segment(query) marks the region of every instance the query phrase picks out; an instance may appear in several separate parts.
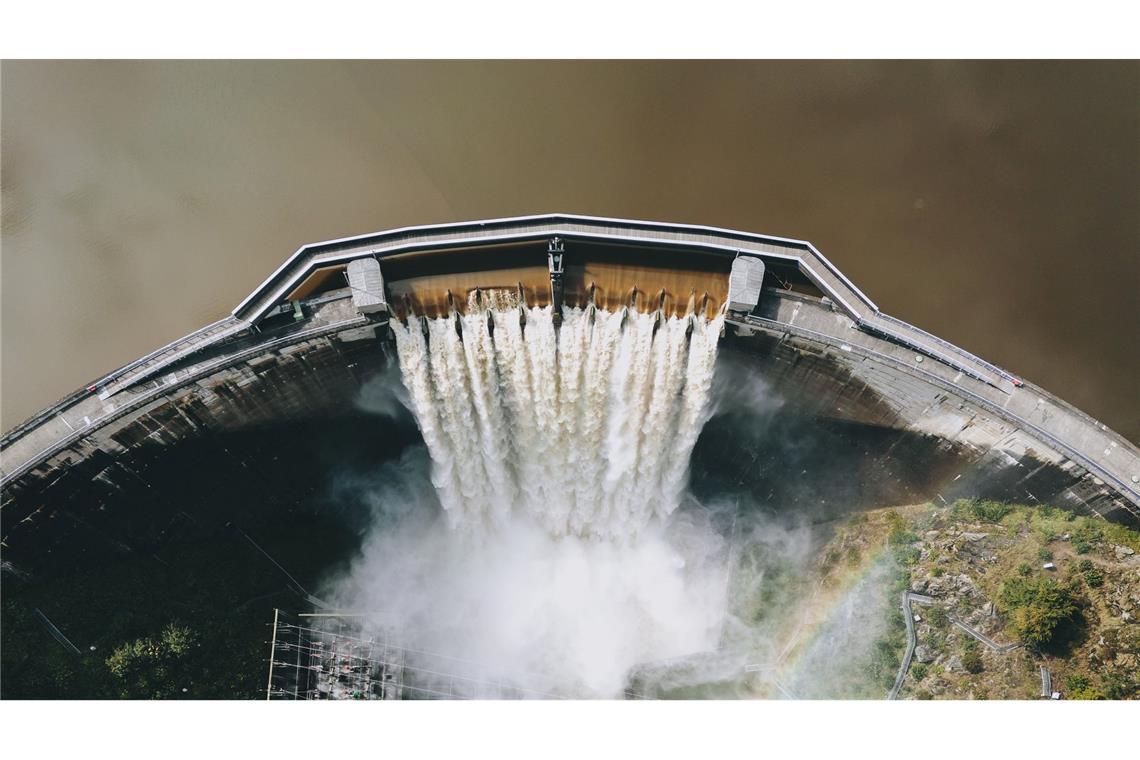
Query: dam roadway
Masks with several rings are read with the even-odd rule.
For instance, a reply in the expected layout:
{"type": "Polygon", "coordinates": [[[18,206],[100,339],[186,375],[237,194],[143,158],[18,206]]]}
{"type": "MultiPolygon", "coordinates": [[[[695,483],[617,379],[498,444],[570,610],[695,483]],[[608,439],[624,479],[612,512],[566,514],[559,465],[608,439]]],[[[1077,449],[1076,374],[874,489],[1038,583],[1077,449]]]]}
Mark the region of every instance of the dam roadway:
{"type": "MultiPolygon", "coordinates": [[[[363,385],[390,361],[388,319],[441,313],[494,290],[516,290],[530,305],[546,305],[565,296],[567,305],[584,305],[585,294],[611,309],[628,302],[678,314],[708,307],[727,309],[725,348],[756,356],[758,373],[812,416],[919,433],[953,446],[978,484],[986,477],[1002,483],[1004,498],[1043,502],[1125,523],[1140,524],[1140,453],[1135,445],[1068,403],[959,347],[887,315],[808,242],[707,227],[554,214],[400,229],[303,246],[234,309],[232,314],[96,380],[7,432],[1,440],[4,549],[16,549],[24,522],[39,520],[49,491],[74,468],[90,481],[115,479],[114,459],[125,451],[272,422],[276,418],[321,412],[322,405],[351,405],[363,385]],[[738,259],[761,261],[762,283],[745,309],[727,307],[741,296],[728,287],[738,259]],[[556,279],[554,253],[560,249],[556,279]]],[[[972,496],[968,480],[959,478],[930,497],[972,496]]],[[[79,509],[83,486],[71,482],[72,505],[79,509]]]]}

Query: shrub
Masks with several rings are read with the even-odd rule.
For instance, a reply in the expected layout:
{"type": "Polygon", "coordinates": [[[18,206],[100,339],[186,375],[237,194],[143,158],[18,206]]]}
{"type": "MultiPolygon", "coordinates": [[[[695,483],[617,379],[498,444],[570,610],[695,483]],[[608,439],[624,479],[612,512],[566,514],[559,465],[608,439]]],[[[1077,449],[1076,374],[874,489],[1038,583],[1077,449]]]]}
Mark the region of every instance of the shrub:
{"type": "Polygon", "coordinates": [[[913,543],[918,541],[918,536],[909,530],[905,519],[892,509],[886,515],[886,522],[889,529],[888,540],[891,545],[903,545],[913,543]]]}
{"type": "Polygon", "coordinates": [[[1077,568],[1079,572],[1084,573],[1089,571],[1093,569],[1094,565],[1092,561],[1088,559],[1083,559],[1078,563],[1077,568]]]}
{"type": "Polygon", "coordinates": [[[971,505],[971,501],[964,499],[957,499],[951,506],[951,514],[952,518],[960,520],[972,516],[971,505]]]}
{"type": "Polygon", "coordinates": [[[1043,547],[1038,550],[1037,555],[1037,559],[1044,562],[1051,561],[1055,558],[1053,552],[1046,547],[1043,547]]]}
{"type": "Polygon", "coordinates": [[[964,668],[968,673],[975,674],[982,672],[984,668],[980,651],[976,647],[965,652],[962,657],[962,663],[964,668]]]}
{"type": "Polygon", "coordinates": [[[1029,647],[1037,647],[1049,644],[1062,623],[1072,621],[1077,611],[1076,603],[1069,590],[1050,578],[1030,579],[1018,577],[1010,580],[1002,585],[999,595],[1000,602],[1009,610],[1012,627],[1021,640],[1029,647]]]}
{"type": "Polygon", "coordinates": [[[921,681],[926,676],[928,667],[926,664],[920,663],[915,663],[910,669],[912,675],[916,681],[921,681]]]}
{"type": "Polygon", "coordinates": [[[931,575],[936,578],[942,577],[945,572],[945,568],[939,566],[935,566],[931,571],[931,575]]]}
{"type": "Polygon", "coordinates": [[[869,679],[887,688],[892,686],[900,664],[897,642],[889,635],[887,637],[877,640],[872,650],[871,661],[864,666],[864,670],[869,679]]]}
{"type": "Polygon", "coordinates": [[[105,661],[110,672],[120,681],[121,687],[120,695],[127,698],[153,698],[171,695],[174,691],[171,671],[189,652],[196,640],[194,632],[187,628],[171,624],[162,630],[157,638],[146,637],[119,645],[105,661]]]}
{"type": "Polygon", "coordinates": [[[920,550],[914,547],[908,546],[896,548],[895,554],[896,559],[901,566],[912,566],[918,563],[921,556],[920,550]]]}
{"type": "Polygon", "coordinates": [[[825,573],[830,571],[834,567],[841,557],[840,551],[837,549],[830,549],[824,557],[822,564],[822,568],[825,573]]]}
{"type": "Polygon", "coordinates": [[[925,620],[932,626],[936,628],[945,628],[948,623],[948,614],[946,608],[935,606],[927,609],[925,613],[925,620]]]}
{"type": "Polygon", "coordinates": [[[1032,574],[1032,567],[1026,563],[1021,563],[1016,570],[1019,576],[1023,577],[1027,577],[1032,574]]]}
{"type": "Polygon", "coordinates": [[[978,520],[993,523],[998,523],[1015,509],[1012,505],[993,501],[973,500],[970,504],[970,512],[973,517],[978,520]]]}
{"type": "Polygon", "coordinates": [[[1101,527],[1086,518],[1082,518],[1080,522],[1072,532],[1072,536],[1074,540],[1080,539],[1092,543],[1103,539],[1103,531],[1101,527]]]}
{"type": "Polygon", "coordinates": [[[1079,554],[1084,554],[1089,552],[1095,544],[1103,538],[1103,532],[1101,528],[1085,518],[1082,518],[1071,533],[1073,549],[1079,554]]]}
{"type": "Polygon", "coordinates": [[[1098,569],[1094,568],[1085,572],[1083,576],[1088,586],[1092,588],[1097,588],[1103,586],[1104,580],[1103,572],[1098,569]]]}
{"type": "Polygon", "coordinates": [[[1104,694],[1097,688],[1093,686],[1088,676],[1081,674],[1073,674],[1066,678],[1067,696],[1069,699],[1080,700],[1089,700],[1104,699],[1104,694]]]}
{"type": "Polygon", "coordinates": [[[1140,689],[1140,685],[1123,673],[1112,671],[1104,673],[1101,677],[1102,691],[1106,698],[1114,700],[1121,700],[1130,698],[1140,689]]]}
{"type": "Polygon", "coordinates": [[[890,531],[893,532],[897,530],[904,530],[906,526],[904,518],[896,511],[892,509],[886,512],[884,516],[885,521],[890,531]]]}
{"type": "Polygon", "coordinates": [[[162,645],[169,654],[176,657],[187,654],[197,638],[190,629],[170,624],[162,631],[160,639],[162,645]]]}
{"type": "Polygon", "coordinates": [[[1070,692],[1088,688],[1091,682],[1087,676],[1082,674],[1073,674],[1066,677],[1066,687],[1070,692]]]}

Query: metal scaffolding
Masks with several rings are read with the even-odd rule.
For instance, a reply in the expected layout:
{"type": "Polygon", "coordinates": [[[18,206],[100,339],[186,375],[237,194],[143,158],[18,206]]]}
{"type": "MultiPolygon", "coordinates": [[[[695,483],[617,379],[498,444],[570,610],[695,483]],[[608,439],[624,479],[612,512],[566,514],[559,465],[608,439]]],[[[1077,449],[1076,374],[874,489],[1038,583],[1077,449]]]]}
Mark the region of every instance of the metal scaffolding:
{"type": "MultiPolygon", "coordinates": [[[[308,700],[497,699],[564,699],[576,696],[527,686],[497,678],[485,665],[450,655],[402,645],[391,628],[382,628],[372,635],[364,624],[367,616],[356,614],[327,614],[293,615],[277,610],[274,617],[267,695],[268,699],[308,700]]],[[[624,697],[636,699],[641,696],[628,690],[624,697]]]]}

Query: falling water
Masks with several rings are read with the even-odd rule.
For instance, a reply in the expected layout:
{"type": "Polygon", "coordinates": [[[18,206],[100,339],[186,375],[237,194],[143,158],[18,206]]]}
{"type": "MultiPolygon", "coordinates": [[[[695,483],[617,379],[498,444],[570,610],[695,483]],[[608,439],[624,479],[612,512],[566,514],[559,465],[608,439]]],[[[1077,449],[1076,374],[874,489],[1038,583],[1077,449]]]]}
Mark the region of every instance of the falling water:
{"type": "Polygon", "coordinates": [[[681,501],[689,458],[705,419],[722,318],[670,317],[628,309],[612,313],[598,308],[564,308],[561,327],[555,328],[551,307],[513,308],[499,303],[496,308],[470,309],[463,315],[393,324],[403,378],[433,463],[431,478],[453,527],[500,526],[518,514],[527,514],[552,534],[625,540],[633,537],[653,519],[667,517],[681,501]]]}

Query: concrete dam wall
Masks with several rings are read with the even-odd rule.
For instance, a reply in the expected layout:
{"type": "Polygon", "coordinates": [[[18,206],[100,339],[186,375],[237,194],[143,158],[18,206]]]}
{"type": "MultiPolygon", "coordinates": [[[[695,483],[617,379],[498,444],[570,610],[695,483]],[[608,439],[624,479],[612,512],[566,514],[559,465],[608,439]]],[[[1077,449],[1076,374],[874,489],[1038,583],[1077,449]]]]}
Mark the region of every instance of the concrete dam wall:
{"type": "Polygon", "coordinates": [[[770,402],[751,416],[713,417],[693,451],[694,482],[705,477],[748,489],[761,500],[818,514],[896,503],[978,497],[1046,503],[1120,522],[1140,525],[1140,452],[1125,439],[1052,395],[964,350],[886,315],[808,243],[700,227],[553,215],[398,230],[303,247],[227,317],[91,383],[3,436],[3,499],[0,514],[5,570],[18,574],[56,573],[210,534],[230,523],[278,520],[298,511],[328,509],[328,472],[335,465],[382,462],[421,440],[411,416],[372,410],[360,401],[376,388],[400,384],[390,321],[463,314],[491,303],[659,312],[662,316],[725,315],[718,372],[731,377],[727,393],[759,388],[770,402]]]}

